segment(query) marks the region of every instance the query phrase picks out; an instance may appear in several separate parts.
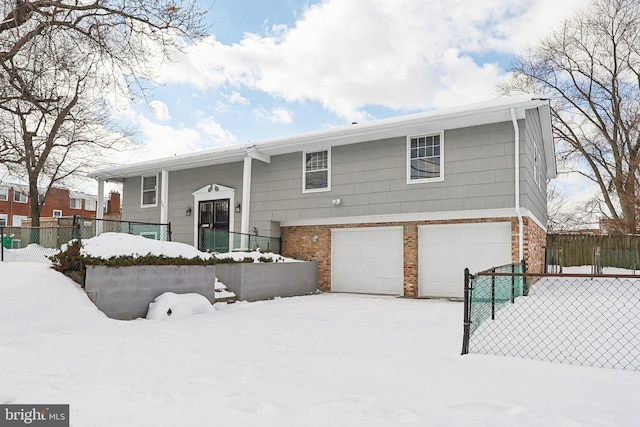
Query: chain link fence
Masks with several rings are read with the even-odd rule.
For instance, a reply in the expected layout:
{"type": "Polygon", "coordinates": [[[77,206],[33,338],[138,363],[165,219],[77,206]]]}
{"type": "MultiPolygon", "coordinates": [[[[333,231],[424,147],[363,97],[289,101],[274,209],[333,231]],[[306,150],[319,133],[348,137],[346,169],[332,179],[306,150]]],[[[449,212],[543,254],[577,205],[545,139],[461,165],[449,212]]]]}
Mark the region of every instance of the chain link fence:
{"type": "Polygon", "coordinates": [[[43,227],[0,227],[1,244],[0,249],[0,261],[9,262],[35,262],[50,263],[49,257],[55,254],[63,245],[74,239],[87,239],[106,232],[113,232],[131,234],[159,240],[171,240],[171,224],[162,224],[87,218],[76,217],[58,218],[55,226],[43,227]]]}
{"type": "Polygon", "coordinates": [[[544,274],[530,274],[522,272],[505,272],[506,267],[473,275],[465,271],[465,330],[462,354],[473,353],[509,356],[579,365],[630,370],[640,370],[640,275],[544,274]]]}

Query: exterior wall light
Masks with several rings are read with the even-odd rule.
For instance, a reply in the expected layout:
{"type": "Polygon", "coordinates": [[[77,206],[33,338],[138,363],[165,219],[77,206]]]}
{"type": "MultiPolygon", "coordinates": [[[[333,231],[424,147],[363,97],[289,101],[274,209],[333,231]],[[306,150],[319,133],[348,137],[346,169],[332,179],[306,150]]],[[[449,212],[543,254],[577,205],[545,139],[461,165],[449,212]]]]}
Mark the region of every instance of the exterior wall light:
{"type": "Polygon", "coordinates": [[[189,206],[186,210],[186,216],[191,216],[192,214],[192,208],[190,207],[189,206]]]}

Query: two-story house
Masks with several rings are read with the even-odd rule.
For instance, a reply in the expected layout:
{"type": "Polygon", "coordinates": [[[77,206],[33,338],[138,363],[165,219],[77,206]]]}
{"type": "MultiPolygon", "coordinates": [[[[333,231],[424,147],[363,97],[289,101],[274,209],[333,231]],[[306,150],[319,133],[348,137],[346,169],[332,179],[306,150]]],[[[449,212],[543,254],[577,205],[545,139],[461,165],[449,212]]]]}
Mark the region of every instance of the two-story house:
{"type": "MultiPolygon", "coordinates": [[[[210,248],[205,237],[212,231],[281,237],[283,255],[319,261],[319,287],[326,291],[418,296],[461,297],[463,270],[466,266],[475,271],[526,259],[531,271],[540,270],[547,227],[546,181],[557,176],[549,102],[536,96],[525,95],[455,108],[410,115],[242,145],[225,147],[97,171],[91,175],[98,180],[99,195],[106,180],[123,182],[123,218],[134,221],[171,222],[174,241],[186,242],[205,250],[210,248]]],[[[228,250],[245,247],[247,240],[229,238],[228,250]]]]}

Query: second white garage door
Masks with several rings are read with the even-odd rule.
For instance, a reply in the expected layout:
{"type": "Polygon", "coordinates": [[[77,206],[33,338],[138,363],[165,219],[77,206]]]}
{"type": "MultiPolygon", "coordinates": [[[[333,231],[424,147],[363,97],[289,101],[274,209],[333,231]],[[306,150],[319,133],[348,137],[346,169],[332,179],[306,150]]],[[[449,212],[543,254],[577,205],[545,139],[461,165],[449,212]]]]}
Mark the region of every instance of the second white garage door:
{"type": "Polygon", "coordinates": [[[360,228],[332,229],[331,276],[331,288],[333,292],[344,292],[395,295],[403,295],[404,271],[403,227],[364,227],[360,228]]]}
{"type": "Polygon", "coordinates": [[[484,270],[496,266],[511,264],[511,222],[493,222],[491,223],[447,224],[427,225],[419,227],[419,292],[421,296],[444,297],[463,297],[464,279],[464,269],[468,267],[472,273],[484,270]]]}

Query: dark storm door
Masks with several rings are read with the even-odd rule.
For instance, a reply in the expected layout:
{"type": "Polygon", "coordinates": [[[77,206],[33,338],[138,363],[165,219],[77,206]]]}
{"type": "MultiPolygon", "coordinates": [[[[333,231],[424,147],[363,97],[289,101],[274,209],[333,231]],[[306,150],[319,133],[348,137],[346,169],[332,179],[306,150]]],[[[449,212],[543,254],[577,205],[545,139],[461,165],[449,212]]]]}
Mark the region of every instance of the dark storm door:
{"type": "Polygon", "coordinates": [[[203,201],[199,202],[199,211],[198,228],[199,232],[198,245],[198,249],[202,251],[225,252],[229,252],[229,211],[230,199],[221,199],[219,200],[203,201]]]}

